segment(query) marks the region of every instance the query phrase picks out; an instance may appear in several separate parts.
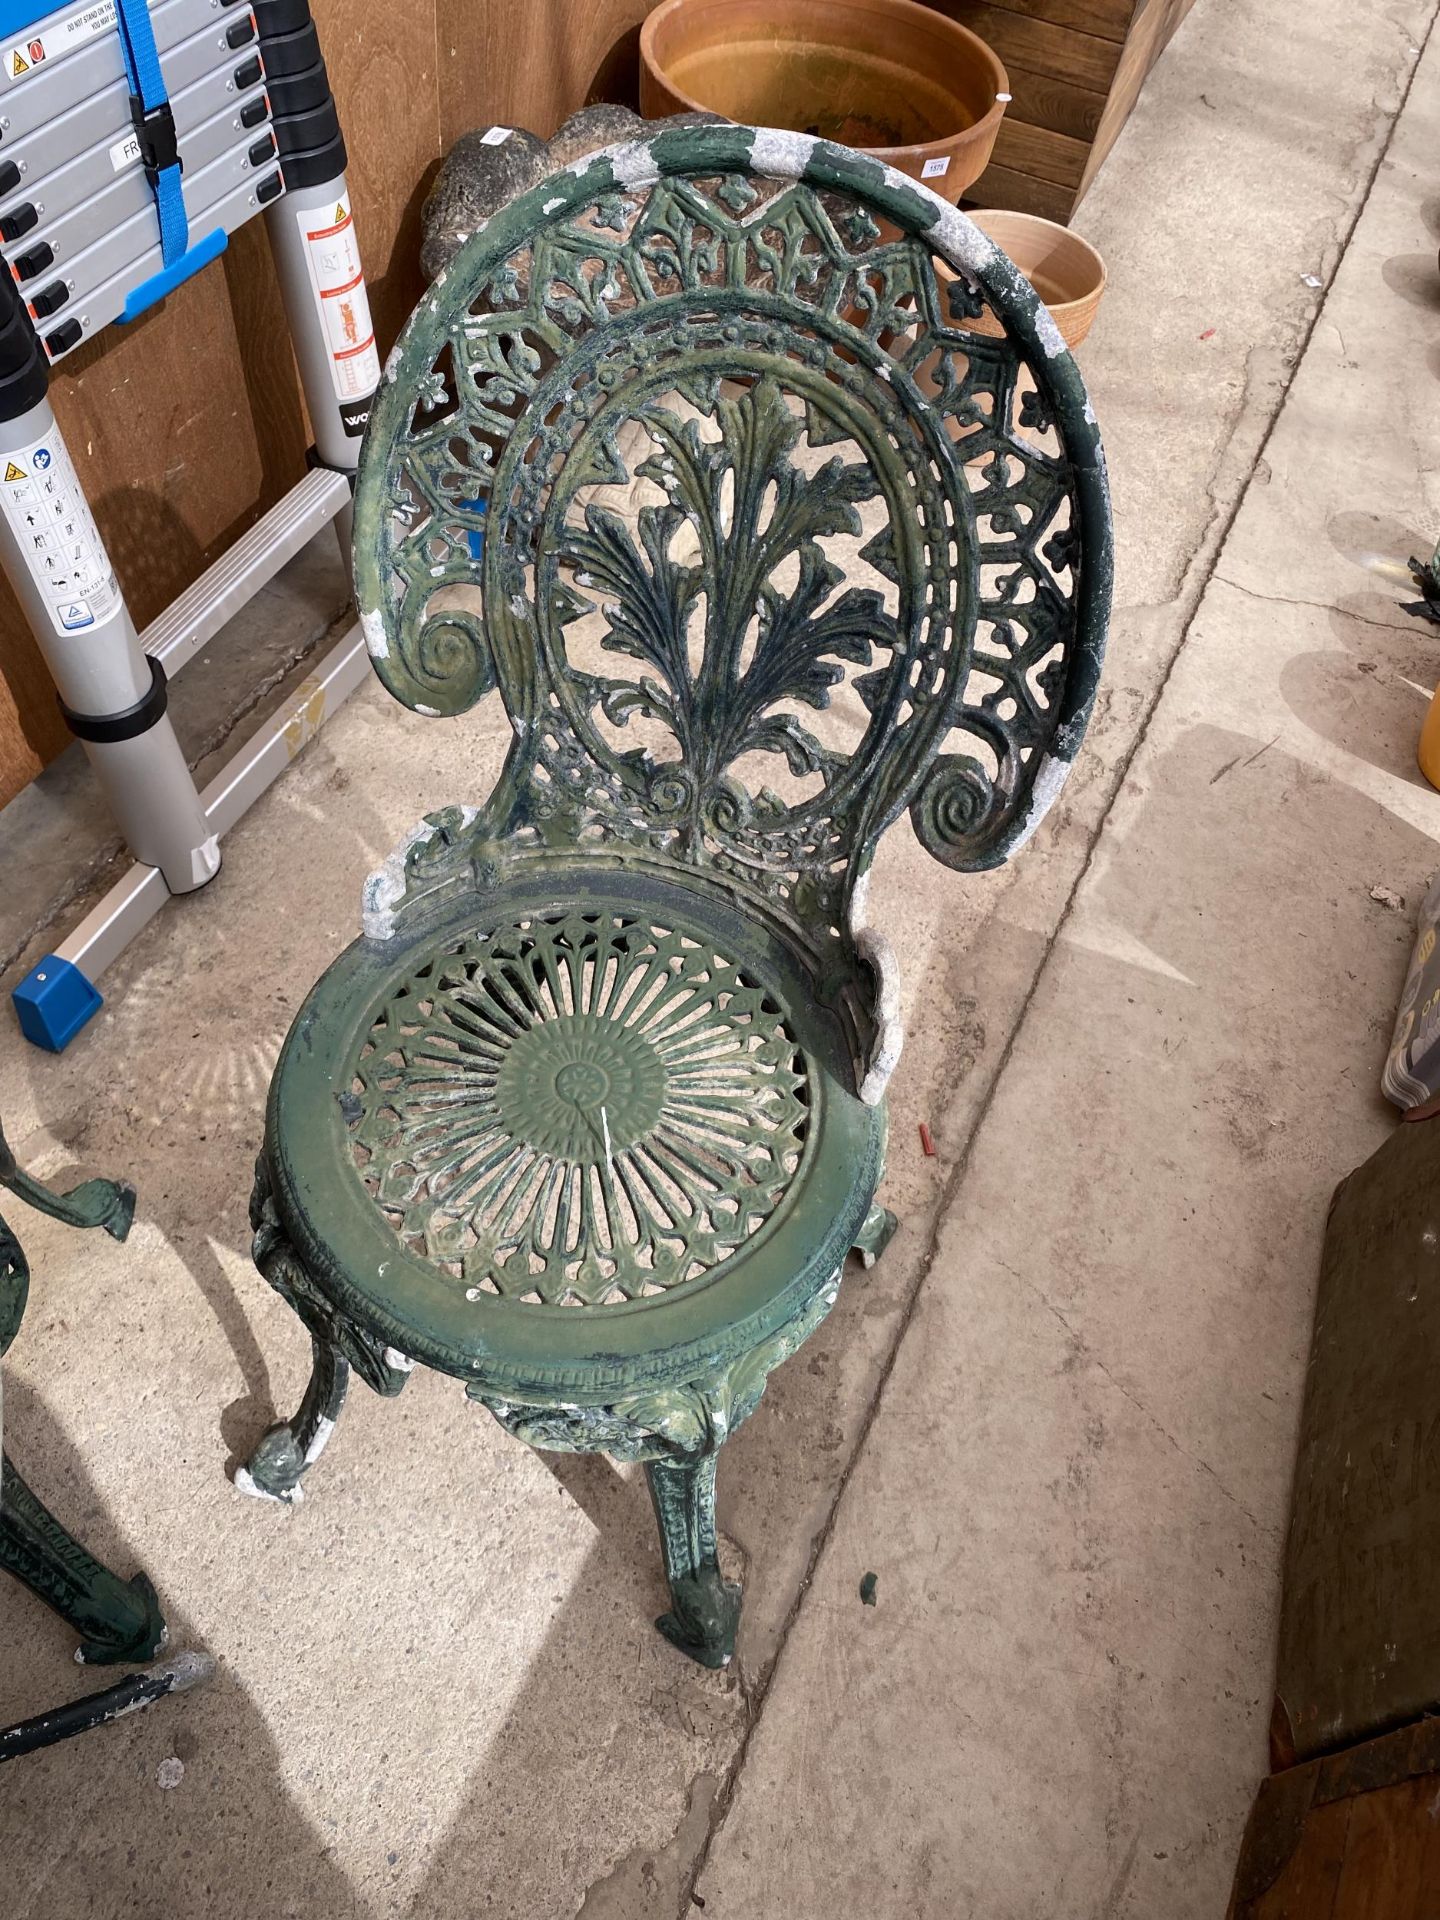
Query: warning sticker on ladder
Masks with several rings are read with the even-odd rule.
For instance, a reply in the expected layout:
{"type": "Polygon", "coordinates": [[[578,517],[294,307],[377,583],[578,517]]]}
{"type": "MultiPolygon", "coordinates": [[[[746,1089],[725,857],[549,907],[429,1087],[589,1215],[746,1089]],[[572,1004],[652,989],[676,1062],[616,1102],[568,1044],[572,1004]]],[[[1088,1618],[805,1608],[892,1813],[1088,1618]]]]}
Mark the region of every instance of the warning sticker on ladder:
{"type": "Polygon", "coordinates": [[[343,404],[369,395],[378,383],[380,370],[368,300],[349,201],[347,193],[327,207],[297,210],[310,278],[322,320],[336,399],[341,402],[346,433],[356,435],[363,431],[363,416],[352,426],[353,410],[346,410],[343,404]]]}
{"type": "Polygon", "coordinates": [[[79,632],[105,622],[121,607],[121,594],[96,524],[58,430],[53,427],[45,437],[0,457],[0,512],[20,561],[58,634],[79,632]]]}
{"type": "Polygon", "coordinates": [[[47,20],[42,33],[5,48],[0,63],[0,88],[25,79],[33,72],[101,35],[114,31],[116,24],[116,0],[92,0],[91,4],[80,6],[65,14],[47,20]]]}

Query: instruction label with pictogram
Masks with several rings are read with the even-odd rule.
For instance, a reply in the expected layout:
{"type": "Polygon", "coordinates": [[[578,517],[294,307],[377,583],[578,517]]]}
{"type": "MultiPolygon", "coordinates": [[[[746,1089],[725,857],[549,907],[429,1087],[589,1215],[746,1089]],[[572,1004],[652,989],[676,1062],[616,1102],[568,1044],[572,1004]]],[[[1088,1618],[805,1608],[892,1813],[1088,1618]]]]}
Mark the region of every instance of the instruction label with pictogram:
{"type": "Polygon", "coordinates": [[[122,605],[119,587],[89,506],[58,430],[53,429],[43,438],[0,457],[0,512],[57,633],[76,633],[109,619],[122,605]]]}
{"type": "Polygon", "coordinates": [[[363,421],[353,428],[343,405],[369,395],[379,382],[380,366],[348,195],[342,195],[329,207],[297,210],[312,287],[321,313],[335,394],[341,404],[347,434],[363,432],[363,421]]]}
{"type": "Polygon", "coordinates": [[[0,62],[0,89],[25,79],[32,73],[99,36],[115,30],[117,18],[115,0],[93,0],[92,4],[82,5],[63,15],[47,19],[41,32],[32,31],[33,36],[5,47],[0,62]]]}

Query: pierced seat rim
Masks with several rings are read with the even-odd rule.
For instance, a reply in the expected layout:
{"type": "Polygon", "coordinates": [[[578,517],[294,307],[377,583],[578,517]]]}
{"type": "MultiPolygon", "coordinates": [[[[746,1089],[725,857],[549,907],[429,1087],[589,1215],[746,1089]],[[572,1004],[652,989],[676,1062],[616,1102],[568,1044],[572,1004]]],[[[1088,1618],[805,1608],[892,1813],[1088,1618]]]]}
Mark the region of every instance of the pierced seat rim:
{"type": "Polygon", "coordinates": [[[264,1153],[280,1222],[308,1272],[339,1311],[408,1358],[486,1388],[602,1400],[620,1388],[677,1383],[747,1350],[794,1318],[839,1270],[871,1203],[883,1166],[886,1112],[859,1101],[838,1019],[818,1004],[814,979],[769,926],[735,910],[734,895],[695,888],[688,875],[639,877],[580,855],[539,875],[521,862],[483,894],[474,893],[408,934],[352,942],[319,977],[293,1021],[271,1081],[264,1153]],[[457,939],[545,915],[580,911],[651,915],[713,941],[775,995],[807,1066],[811,1116],[801,1162],[770,1215],[744,1244],[700,1279],[664,1293],[609,1306],[543,1306],[485,1294],[469,1299],[461,1283],[404,1245],[384,1219],[355,1167],[338,1095],[349,1087],[347,1068],[383,1003],[429,952],[441,952],[457,939]]]}

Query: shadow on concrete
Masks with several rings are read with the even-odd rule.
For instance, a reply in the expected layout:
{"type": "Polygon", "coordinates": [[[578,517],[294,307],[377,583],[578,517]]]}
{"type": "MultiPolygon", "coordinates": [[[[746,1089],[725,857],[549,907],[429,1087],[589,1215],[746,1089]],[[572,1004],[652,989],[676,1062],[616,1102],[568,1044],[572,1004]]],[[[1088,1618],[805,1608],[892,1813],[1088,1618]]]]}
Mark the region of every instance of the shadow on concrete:
{"type": "Polygon", "coordinates": [[[1331,514],[1326,521],[1326,533],[1334,550],[1376,577],[1375,593],[1383,592],[1382,583],[1392,584],[1398,592],[1404,587],[1408,560],[1412,554],[1428,553],[1434,545],[1434,534],[1423,527],[1418,529],[1385,513],[1348,509],[1331,514]]]}
{"type": "MultiPolygon", "coordinates": [[[[1440,669],[1440,632],[1415,619],[1405,626],[1393,626],[1363,610],[1371,604],[1370,596],[1356,595],[1341,602],[1323,618],[1336,645],[1288,659],[1278,679],[1286,704],[1311,730],[1357,758],[1414,786],[1425,787],[1415,763],[1415,749],[1440,669]]],[[[1323,617],[1316,611],[1317,629],[1323,617]]]]}
{"type": "MultiPolygon", "coordinates": [[[[1144,1159],[1114,1174],[1122,1219],[1142,1223],[1149,1246],[1118,1236],[1110,1285],[1137,1294],[1127,1311],[1160,1315],[1175,1269],[1171,1236],[1202,1235],[1194,1207],[1219,1205],[1242,1227],[1225,1241],[1269,1251],[1212,1276],[1212,1299],[1196,1302],[1209,1364],[1177,1414],[1189,1433],[1252,1424],[1258,1454],[1278,1444],[1272,1400],[1259,1391],[1276,1350],[1302,1352],[1314,1273],[1307,1252],[1352,1147],[1305,1117],[1323,1111],[1334,1081],[1325,1010],[1339,998],[1366,1027],[1376,1078],[1348,1094],[1356,1159],[1387,1115],[1377,1088],[1393,1001],[1409,952],[1410,922],[1376,903],[1354,908],[1371,875],[1404,887],[1433,868],[1436,843],[1336,777],[1245,733],[1201,726],[1184,735],[1145,775],[1150,797],[1114,847],[1094,904],[1131,938],[1125,948],[1079,934],[1119,1003],[1114,1052],[1147,1052],[1162,1173],[1144,1159]],[[1236,819],[1253,824],[1252,884],[1203,888],[1206,912],[1176,916],[1175,900],[1208,873],[1233,866],[1236,819]],[[1167,1065],[1217,996],[1234,1012],[1212,1053],[1172,1078],[1167,1065]],[[1193,1164],[1228,1164],[1237,1169],[1233,1191],[1201,1195],[1185,1170],[1193,1164]],[[1276,917],[1294,916],[1288,938],[1258,918],[1268,897],[1276,917]],[[1294,878],[1306,876],[1305,912],[1295,917],[1294,878]]],[[[497,1736],[476,1760],[467,1807],[451,1820],[406,1919],[469,1910],[502,1872],[511,1891],[495,1901],[499,1916],[570,1913],[593,1874],[577,1851],[568,1906],[548,1905],[488,1813],[525,1804],[532,1837],[553,1822],[557,1847],[589,1830],[574,1810],[598,1793],[626,1790],[609,1761],[619,1739],[639,1745],[656,1717],[691,1716],[726,1704],[693,1669],[656,1667],[641,1617],[664,1595],[646,1514],[603,1497],[584,1501],[601,1532],[497,1736]],[[540,1737],[558,1704],[574,1722],[573,1745],[540,1737]]],[[[786,1450],[761,1425],[781,1412],[768,1398],[748,1428],[782,1472],[776,1481],[746,1486],[738,1444],[722,1455],[722,1517],[785,1494],[782,1466],[824,1447],[818,1392],[801,1356],[775,1378],[791,1389],[786,1450]]],[[[684,1871],[704,1838],[672,1803],[668,1820],[676,1845],[628,1853],[585,1912],[673,1916],[684,1871]]],[[[884,1823],[855,1835],[860,1855],[877,1857],[875,1883],[896,1886],[896,1911],[948,1915],[964,1906],[963,1818],[946,1869],[923,1894],[907,1883],[884,1823]]],[[[1248,1630],[1242,1618],[1215,1624],[1216,1592],[1197,1579],[1187,1614],[1194,1633],[1162,1633],[1146,1655],[1164,1659],[1177,1692],[1195,1672],[1197,1637],[1248,1630]]],[[[1173,1511],[1138,1561],[1116,1573],[1131,1594],[1173,1588],[1164,1556],[1186,1532],[1188,1516],[1173,1511]]],[[[964,1564],[966,1501],[932,1503],[937,1567],[964,1564]]],[[[961,1744],[925,1763],[938,1805],[967,1803],[961,1744]]],[[[1142,1746],[1158,1737],[1143,1716],[1169,1708],[1142,1689],[1126,1710],[1125,1739],[1142,1746]]],[[[1201,1533],[1214,1493],[1197,1475],[1195,1528],[1201,1533]]],[[[831,1672],[845,1672],[844,1627],[834,1628],[831,1672]]],[[[772,1572],[763,1564],[747,1569],[751,1597],[772,1572]]],[[[923,1675],[935,1649],[915,1646],[914,1673],[923,1675]]],[[[1216,1711],[1243,1720],[1251,1703],[1231,1700],[1216,1711]]],[[[884,1525],[873,1515],[881,1536],[873,1549],[884,1583],[884,1525]]],[[[936,1275],[936,1283],[964,1288],[964,1272],[936,1275]]],[[[845,1291],[854,1301],[864,1284],[852,1270],[845,1291]]],[[[825,1725],[839,1709],[832,1700],[817,1717],[825,1725]]]]}
{"type": "MultiPolygon", "coordinates": [[[[256,1707],[225,1667],[223,1648],[208,1648],[220,1657],[216,1675],[201,1688],[7,1765],[0,1776],[0,1844],[7,1858],[5,1912],[14,1920],[42,1913],[130,1916],[145,1920],[227,1912],[271,1920],[306,1911],[347,1920],[369,1920],[371,1909],[361,1902],[284,1785],[279,1754],[256,1707]],[[180,1759],[186,1772],[177,1790],[162,1789],[156,1771],[166,1759],[180,1759]],[[194,1809],[204,1801],[203,1833],[191,1830],[194,1809]]],[[[110,1521],[76,1450],[44,1405],[12,1372],[6,1386],[7,1441],[30,1484],[91,1552],[127,1577],[138,1568],[135,1554],[110,1521]]],[[[77,1667],[73,1631],[17,1583],[0,1575],[0,1718],[8,1722],[95,1690],[129,1669],[77,1667]]],[[[158,1583],[172,1650],[202,1646],[176,1594],[158,1583]]]]}
{"type": "MultiPolygon", "coordinates": [[[[107,977],[108,1006],[64,1056],[27,1059],[32,1125],[90,1170],[129,1175],[139,1187],[139,1216],[185,1267],[203,1311],[170,1266],[166,1297],[132,1263],[112,1313],[154,1325],[160,1344],[133,1394],[191,1408],[153,1431],[190,1433],[190,1460],[145,1459],[123,1427],[126,1386],[98,1409],[93,1444],[123,1450],[126,1485],[167,1475],[165,1509],[183,1463],[185,1526],[157,1517],[169,1564],[151,1571],[181,1644],[193,1643],[183,1601],[208,1597],[206,1647],[223,1666],[214,1688],[106,1731],[27,1775],[11,1866],[23,1899],[14,1920],[40,1912],[262,1920],[312,1913],[569,1920],[585,1889],[635,1843],[679,1829],[696,1779],[717,1780],[737,1748],[746,1715],[746,1682],[767,1671],[846,1460],[843,1373],[856,1368],[864,1320],[896,1295],[898,1269],[850,1273],[836,1310],[723,1454],[719,1503],[730,1571],[751,1551],[738,1666],[716,1675],[687,1663],[653,1629],[667,1595],[644,1477],[600,1459],[537,1455],[504,1439],[455,1382],[417,1379],[393,1405],[356,1386],[339,1431],[294,1514],[240,1500],[221,1475],[279,1414],[289,1414],[304,1331],[249,1267],[245,1208],[273,1058],[309,984],[355,932],[360,880],[396,836],[371,812],[353,768],[336,762],[322,780],[345,800],[318,831],[313,781],[260,842],[245,835],[212,889],[164,909],[169,918],[107,977]],[[288,924],[242,904],[282,859],[291,862],[288,924]],[[181,1790],[159,1790],[154,1768],[173,1752],[187,1764],[181,1790]],[[212,1399],[225,1444],[206,1448],[212,1399]],[[506,1644],[516,1634],[533,1653],[507,1663],[506,1644]],[[267,1672],[252,1698],[234,1676],[267,1672]],[[497,1708],[494,1669],[515,1694],[497,1708]],[[244,1392],[224,1406],[237,1368],[244,1392]]],[[[134,1559],[99,1507],[57,1426],[33,1398],[11,1424],[17,1460],[96,1551],[127,1571],[134,1559]]],[[[72,1643],[29,1599],[20,1671],[41,1670],[34,1703],[52,1701],[72,1643]]],[[[650,1898],[682,1869],[640,1848],[632,1864],[644,1883],[623,1920],[675,1910],[650,1898]]],[[[683,1852],[702,1843],[704,1820],[684,1826],[683,1852]]]]}
{"type": "MultiPolygon", "coordinates": [[[[328,770],[328,785],[346,799],[324,827],[326,870],[349,910],[334,917],[338,932],[307,973],[301,965],[257,977],[255,957],[237,949],[231,937],[235,890],[250,880],[226,852],[220,873],[204,890],[166,903],[159,921],[140,935],[139,960],[123,954],[101,981],[106,1004],[58,1059],[17,1041],[31,1085],[31,1100],[45,1132],[75,1155],[83,1178],[93,1172],[133,1179],[139,1191],[138,1219],[155,1224],[184,1265],[231,1352],[246,1391],[225,1409],[220,1422],[231,1469],[277,1415],[266,1356],[217,1249],[232,1248],[243,1272],[249,1261],[248,1205],[271,1073],[298,1004],[324,966],[357,934],[362,880],[392,835],[356,794],[349,769],[337,762],[328,770]],[[91,1074],[106,1057],[145,1062],[140,1094],[120,1103],[96,1100],[91,1074]],[[213,1171],[218,1166],[223,1200],[217,1209],[213,1171]]],[[[319,758],[328,751],[324,734],[305,751],[319,758]]]]}
{"type": "Polygon", "coordinates": [[[1423,253],[1394,254],[1382,264],[1381,274],[1385,285],[1409,304],[1427,312],[1440,313],[1440,269],[1438,265],[1434,250],[1423,253]]]}

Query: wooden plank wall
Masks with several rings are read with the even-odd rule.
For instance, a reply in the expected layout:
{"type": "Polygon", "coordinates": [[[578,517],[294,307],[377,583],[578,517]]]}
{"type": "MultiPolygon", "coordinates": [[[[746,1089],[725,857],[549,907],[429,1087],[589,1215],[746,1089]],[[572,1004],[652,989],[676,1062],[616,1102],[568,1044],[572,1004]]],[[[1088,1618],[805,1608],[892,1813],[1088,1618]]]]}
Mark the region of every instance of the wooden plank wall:
{"type": "Polygon", "coordinates": [[[547,138],[569,114],[588,102],[604,100],[637,106],[639,25],[657,0],[528,0],[524,6],[501,0],[436,0],[440,78],[439,93],[441,134],[446,147],[467,127],[491,123],[518,124],[547,138]]]}
{"type": "Polygon", "coordinates": [[[1002,124],[991,165],[970,190],[975,204],[1013,208],[1064,222],[1070,218],[1131,110],[1145,77],[1194,0],[927,0],[972,29],[993,46],[1007,67],[1013,99],[1002,124]]]}
{"type": "Polygon", "coordinates": [[[1431,1717],[1382,1737],[1268,1777],[1261,1785],[1245,1830],[1227,1920],[1433,1920],[1440,1877],[1440,1831],[1434,1814],[1440,1790],[1440,1722],[1431,1717]]]}

